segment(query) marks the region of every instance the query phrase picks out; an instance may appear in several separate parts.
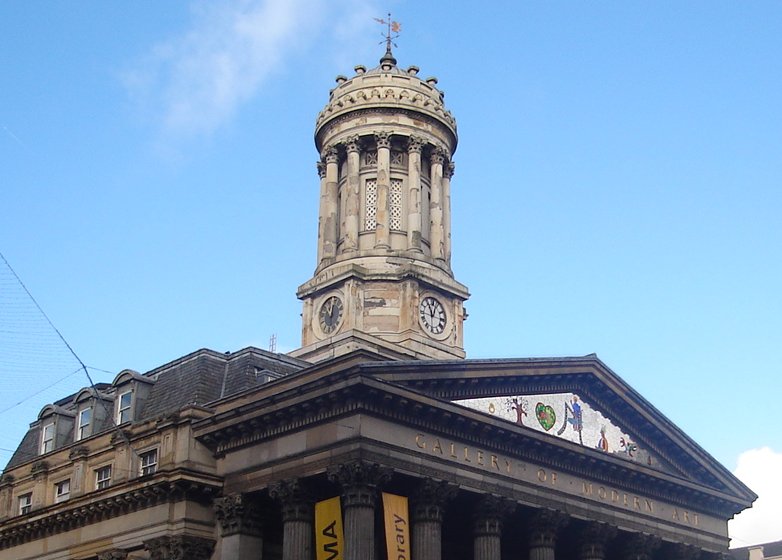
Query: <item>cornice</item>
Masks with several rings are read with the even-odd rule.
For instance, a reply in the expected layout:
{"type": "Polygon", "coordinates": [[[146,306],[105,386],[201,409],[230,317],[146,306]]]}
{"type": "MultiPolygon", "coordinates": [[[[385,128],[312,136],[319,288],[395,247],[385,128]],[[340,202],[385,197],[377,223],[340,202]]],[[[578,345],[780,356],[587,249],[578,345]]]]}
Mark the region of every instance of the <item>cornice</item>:
{"type": "Polygon", "coordinates": [[[319,383],[267,399],[258,400],[242,411],[211,419],[208,429],[195,436],[220,457],[236,450],[347,415],[364,413],[506,455],[524,461],[544,465],[585,478],[704,512],[728,517],[745,505],[735,497],[714,489],[572,443],[545,435],[466,408],[375,379],[360,375],[361,369],[359,365],[351,377],[344,371],[341,379],[321,379],[319,383]]]}
{"type": "Polygon", "coordinates": [[[119,487],[113,487],[97,494],[92,493],[40,510],[36,510],[26,515],[9,519],[0,525],[0,550],[16,546],[40,538],[57,534],[90,525],[105,520],[165,503],[173,503],[187,500],[202,503],[208,503],[221,491],[222,481],[216,477],[206,477],[200,473],[181,470],[173,473],[166,473],[166,479],[149,481],[145,484],[140,484],[138,479],[125,484],[121,492],[117,492],[119,487]]]}

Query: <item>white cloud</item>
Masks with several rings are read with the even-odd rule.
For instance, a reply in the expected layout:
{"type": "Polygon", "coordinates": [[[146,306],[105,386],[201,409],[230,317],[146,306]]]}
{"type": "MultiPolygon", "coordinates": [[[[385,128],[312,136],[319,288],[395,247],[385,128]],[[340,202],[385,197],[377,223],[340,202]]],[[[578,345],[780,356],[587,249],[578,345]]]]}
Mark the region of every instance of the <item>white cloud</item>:
{"type": "Polygon", "coordinates": [[[782,540],[782,526],[779,521],[782,517],[782,481],[780,477],[782,470],[782,452],[776,452],[769,447],[747,450],[739,456],[735,475],[759,496],[752,508],[741,513],[729,523],[729,533],[732,539],[731,546],[738,547],[782,540]]]}
{"type": "Polygon", "coordinates": [[[372,7],[355,0],[228,0],[223,2],[195,2],[192,6],[192,20],[187,30],[158,44],[132,69],[124,74],[123,80],[130,94],[160,126],[162,135],[176,137],[209,134],[232,118],[243,103],[252,98],[292,54],[311,46],[321,33],[329,33],[332,37],[326,41],[346,44],[359,33],[366,33],[371,23],[372,7]]]}

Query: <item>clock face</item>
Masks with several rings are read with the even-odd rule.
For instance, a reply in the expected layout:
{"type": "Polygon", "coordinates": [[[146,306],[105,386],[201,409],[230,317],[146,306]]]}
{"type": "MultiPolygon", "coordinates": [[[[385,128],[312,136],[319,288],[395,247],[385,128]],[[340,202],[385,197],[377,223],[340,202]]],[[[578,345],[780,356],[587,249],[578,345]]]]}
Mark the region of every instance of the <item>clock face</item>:
{"type": "Polygon", "coordinates": [[[343,314],[343,304],[340,298],[336,296],[330,296],[321,305],[319,313],[319,320],[322,331],[327,334],[334,332],[340,324],[343,314]]]}
{"type": "Polygon", "coordinates": [[[432,334],[440,334],[444,331],[446,323],[446,315],[444,307],[438,300],[430,296],[426,296],[421,302],[419,306],[419,313],[422,325],[432,334]]]}

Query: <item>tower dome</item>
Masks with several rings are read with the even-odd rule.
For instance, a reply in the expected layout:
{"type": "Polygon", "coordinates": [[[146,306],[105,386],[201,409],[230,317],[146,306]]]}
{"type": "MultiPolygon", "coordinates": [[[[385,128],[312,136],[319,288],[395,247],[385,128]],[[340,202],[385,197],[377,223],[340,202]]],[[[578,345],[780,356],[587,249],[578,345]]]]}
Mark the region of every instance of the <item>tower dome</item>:
{"type": "Polygon", "coordinates": [[[304,301],[301,357],[314,360],[333,355],[340,339],[346,341],[344,348],[357,348],[356,339],[379,341],[392,345],[402,357],[441,358],[464,357],[462,337],[463,303],[469,296],[466,287],[455,281],[451,268],[450,183],[454,168],[452,157],[457,145],[456,121],[444,106],[444,94],[437,87],[437,78],[419,79],[417,66],[401,70],[389,48],[373,70],[357,65],[352,79],[340,75],[316,121],[315,143],[319,153],[320,198],[317,264],[313,278],[298,288],[297,296],[304,301]]]}
{"type": "MultiPolygon", "coordinates": [[[[334,140],[345,127],[339,125],[343,117],[357,111],[390,109],[394,111],[406,112],[411,116],[425,116],[433,122],[427,123],[440,129],[435,140],[446,141],[451,155],[455,151],[457,142],[456,120],[444,104],[444,93],[436,87],[438,80],[434,76],[424,80],[418,77],[419,69],[416,65],[403,70],[399,68],[391,52],[387,51],[377,67],[367,71],[364,66],[359,65],[354,68],[356,74],[351,78],[337,76],[337,86],[331,90],[328,103],[317,117],[315,137],[316,147],[320,151],[328,141],[334,140]]],[[[419,130],[423,123],[418,123],[419,130]]]]}

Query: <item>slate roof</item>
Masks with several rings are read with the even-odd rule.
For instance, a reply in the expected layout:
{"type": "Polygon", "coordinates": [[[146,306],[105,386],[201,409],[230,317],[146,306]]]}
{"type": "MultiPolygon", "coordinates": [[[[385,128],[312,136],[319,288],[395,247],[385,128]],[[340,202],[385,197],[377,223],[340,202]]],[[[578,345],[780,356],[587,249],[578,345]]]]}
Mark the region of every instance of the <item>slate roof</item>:
{"type": "Polygon", "coordinates": [[[748,560],[750,548],[756,548],[761,545],[763,549],[763,555],[765,559],[782,557],[782,541],[776,541],[759,545],[755,545],[747,547],[743,547],[730,550],[730,554],[737,560],[748,560]]]}
{"type": "MultiPolygon", "coordinates": [[[[309,366],[309,362],[251,347],[231,353],[222,353],[207,349],[201,349],[147,372],[143,376],[154,381],[143,409],[136,420],[143,421],[173,412],[189,405],[206,405],[217,400],[258,386],[275,378],[285,376],[309,366]]],[[[4,470],[13,468],[38,457],[39,427],[29,429],[4,470]]],[[[56,401],[55,406],[67,408],[80,391],[56,401]]],[[[101,383],[94,386],[102,393],[109,393],[113,389],[111,384],[101,383]]],[[[110,418],[96,433],[110,429],[112,423],[110,418]]]]}

